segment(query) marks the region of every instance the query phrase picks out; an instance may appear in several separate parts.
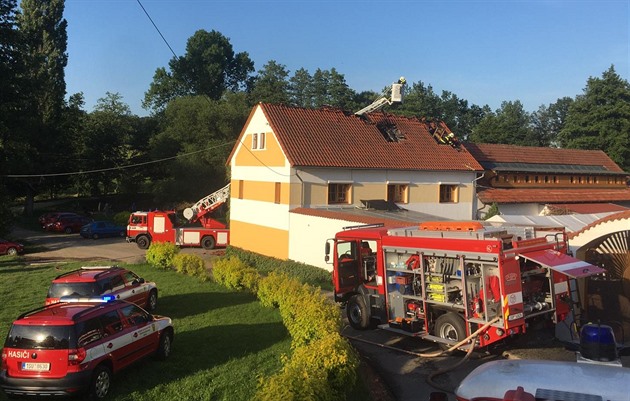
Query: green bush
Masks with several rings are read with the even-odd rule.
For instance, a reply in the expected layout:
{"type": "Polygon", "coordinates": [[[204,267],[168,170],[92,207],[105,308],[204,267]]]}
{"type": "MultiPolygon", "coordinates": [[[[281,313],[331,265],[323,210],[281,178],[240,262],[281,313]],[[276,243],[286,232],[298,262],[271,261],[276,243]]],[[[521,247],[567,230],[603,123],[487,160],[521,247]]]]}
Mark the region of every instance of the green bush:
{"type": "Polygon", "coordinates": [[[122,226],[127,226],[131,212],[127,211],[122,211],[117,213],[112,217],[112,221],[116,224],[122,226]]]}
{"type": "Polygon", "coordinates": [[[306,400],[333,401],[346,399],[348,389],[352,388],[356,382],[359,363],[359,357],[350,344],[337,333],[332,333],[306,346],[295,349],[291,358],[284,358],[284,366],[281,372],[269,378],[259,380],[259,389],[255,397],[258,401],[288,400],[306,400]]]}
{"type": "Polygon", "coordinates": [[[173,260],[176,254],[178,254],[180,250],[175,244],[167,242],[152,242],[149,248],[146,253],[145,257],[147,262],[154,267],[165,269],[169,269],[173,267],[173,260]]]}
{"type": "Polygon", "coordinates": [[[225,258],[221,258],[213,263],[212,272],[216,281],[230,289],[241,291],[243,290],[247,290],[255,294],[257,293],[260,276],[257,270],[247,265],[240,259],[234,256],[232,256],[225,258]]]}
{"type": "Polygon", "coordinates": [[[185,254],[179,253],[174,256],[173,261],[173,266],[177,272],[192,276],[197,277],[203,281],[207,281],[208,277],[207,271],[204,262],[202,258],[196,255],[190,254],[185,254]]]}
{"type": "Polygon", "coordinates": [[[234,247],[228,246],[226,250],[226,256],[236,256],[246,264],[253,267],[263,275],[267,275],[273,272],[280,272],[296,279],[302,283],[306,283],[328,290],[332,290],[332,284],[331,273],[323,269],[313,266],[289,260],[285,261],[242,250],[234,247]]]}

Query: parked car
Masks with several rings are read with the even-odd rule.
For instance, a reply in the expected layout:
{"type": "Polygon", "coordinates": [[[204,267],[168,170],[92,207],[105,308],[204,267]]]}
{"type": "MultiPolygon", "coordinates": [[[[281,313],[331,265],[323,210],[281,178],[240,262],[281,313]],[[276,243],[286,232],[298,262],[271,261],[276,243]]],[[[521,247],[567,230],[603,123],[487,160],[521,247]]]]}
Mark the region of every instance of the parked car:
{"type": "Polygon", "coordinates": [[[63,296],[90,297],[98,297],[106,295],[113,295],[117,299],[127,300],[152,311],[157,307],[158,291],[155,282],[148,282],[131,271],[117,266],[86,266],[79,269],[62,274],[52,280],[45,302],[46,305],[58,302],[63,296]]]}
{"type": "Polygon", "coordinates": [[[80,231],[80,235],[85,238],[89,238],[96,239],[106,237],[126,237],[126,227],[124,226],[116,225],[115,223],[107,221],[95,221],[81,227],[80,231]]]}
{"type": "Polygon", "coordinates": [[[23,253],[24,251],[24,246],[21,244],[16,242],[10,241],[4,239],[0,239],[0,255],[11,255],[11,256],[23,253]]]}
{"type": "Polygon", "coordinates": [[[153,315],[136,305],[125,301],[86,301],[78,299],[64,299],[64,302],[46,306],[21,314],[12,324],[2,350],[2,362],[0,370],[0,386],[8,397],[23,396],[69,396],[87,392],[90,399],[104,399],[111,388],[112,375],[133,363],[152,355],[162,360],[170,356],[174,334],[171,318],[153,315]]]}
{"type": "Polygon", "coordinates": [[[66,215],[60,217],[54,222],[50,224],[46,227],[46,231],[50,231],[63,232],[68,234],[80,231],[81,227],[93,221],[92,219],[87,217],[78,215],[70,216],[64,216],[66,215]]]}
{"type": "Polygon", "coordinates": [[[45,229],[51,224],[58,220],[60,217],[71,216],[78,216],[78,214],[73,212],[48,212],[50,213],[45,213],[40,216],[39,216],[38,220],[41,226],[45,229]]]}

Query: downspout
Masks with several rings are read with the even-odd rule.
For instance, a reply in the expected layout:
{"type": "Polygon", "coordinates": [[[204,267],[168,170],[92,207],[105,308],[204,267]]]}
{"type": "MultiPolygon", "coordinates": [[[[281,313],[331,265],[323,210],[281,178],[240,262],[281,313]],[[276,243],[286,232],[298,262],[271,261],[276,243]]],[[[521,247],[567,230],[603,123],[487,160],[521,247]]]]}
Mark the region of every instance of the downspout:
{"type": "Polygon", "coordinates": [[[472,180],[474,193],[476,198],[478,202],[483,204],[483,206],[479,208],[477,208],[475,216],[476,219],[478,219],[480,214],[480,211],[485,208],[486,204],[480,201],[477,195],[476,186],[477,188],[477,181],[485,177],[485,170],[480,176],[472,180]]]}

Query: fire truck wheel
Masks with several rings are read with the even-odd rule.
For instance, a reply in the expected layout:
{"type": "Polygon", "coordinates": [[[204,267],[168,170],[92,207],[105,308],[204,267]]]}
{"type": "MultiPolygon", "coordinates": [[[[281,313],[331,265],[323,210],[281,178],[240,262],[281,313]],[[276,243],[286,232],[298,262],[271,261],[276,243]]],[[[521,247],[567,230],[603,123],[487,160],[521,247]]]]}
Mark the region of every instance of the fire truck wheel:
{"type": "Polygon", "coordinates": [[[207,250],[214,249],[216,243],[214,238],[211,236],[207,236],[203,238],[201,244],[204,249],[209,249],[207,250]]]}
{"type": "Polygon", "coordinates": [[[150,239],[146,236],[141,236],[137,238],[136,241],[138,248],[143,249],[148,249],[150,245],[150,239]]]}
{"type": "Polygon", "coordinates": [[[365,302],[365,299],[360,295],[353,295],[347,303],[346,308],[347,317],[350,324],[354,329],[360,330],[364,330],[370,328],[370,324],[371,320],[370,312],[365,302]]]}
{"type": "MultiPolygon", "coordinates": [[[[465,322],[458,314],[450,312],[437,317],[435,328],[435,335],[441,338],[457,342],[461,341],[466,337],[465,322]]],[[[448,345],[444,344],[443,349],[449,347],[448,345]]]]}

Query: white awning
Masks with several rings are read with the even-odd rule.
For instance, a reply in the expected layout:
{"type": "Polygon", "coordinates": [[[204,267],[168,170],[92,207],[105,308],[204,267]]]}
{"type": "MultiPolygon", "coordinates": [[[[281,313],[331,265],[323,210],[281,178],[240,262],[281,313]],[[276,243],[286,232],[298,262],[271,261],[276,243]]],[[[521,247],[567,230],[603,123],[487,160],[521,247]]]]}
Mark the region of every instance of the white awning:
{"type": "Polygon", "coordinates": [[[523,253],[518,255],[539,264],[545,267],[574,278],[579,278],[591,276],[606,272],[605,270],[599,267],[557,251],[549,249],[545,250],[523,253]]]}

